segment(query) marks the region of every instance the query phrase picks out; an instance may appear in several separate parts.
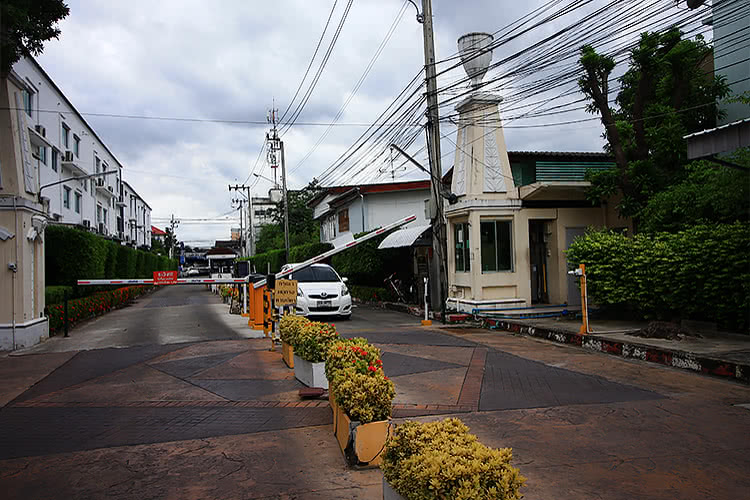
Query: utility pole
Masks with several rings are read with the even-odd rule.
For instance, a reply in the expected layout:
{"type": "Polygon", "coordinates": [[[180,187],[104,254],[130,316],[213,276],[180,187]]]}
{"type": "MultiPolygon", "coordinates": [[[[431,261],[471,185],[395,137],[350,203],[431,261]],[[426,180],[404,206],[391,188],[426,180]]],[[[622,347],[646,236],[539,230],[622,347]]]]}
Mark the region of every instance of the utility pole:
{"type": "Polygon", "coordinates": [[[284,209],[284,226],[285,246],[286,262],[289,263],[290,255],[289,221],[288,208],[287,181],[286,175],[284,143],[279,139],[277,129],[276,118],[277,110],[272,108],[269,112],[269,116],[268,120],[273,126],[272,131],[266,135],[266,137],[271,147],[270,155],[271,168],[274,169],[274,181],[276,181],[276,168],[278,168],[276,152],[279,152],[280,156],[282,171],[282,185],[284,209]]]}
{"type": "Polygon", "coordinates": [[[240,256],[245,258],[246,254],[245,252],[246,244],[246,240],[245,235],[243,229],[243,211],[242,213],[244,203],[246,203],[245,199],[236,198],[231,200],[233,201],[231,202],[239,204],[238,210],[240,217],[240,256]]]}
{"type": "MultiPolygon", "coordinates": [[[[423,25],[424,54],[427,89],[427,140],[429,156],[429,163],[432,189],[430,199],[433,235],[433,249],[435,257],[433,261],[433,268],[437,279],[432,294],[432,306],[434,310],[440,310],[445,323],[445,300],[447,296],[447,248],[441,191],[442,174],[441,159],[439,117],[432,18],[431,0],[422,0],[421,21],[423,25]]],[[[416,20],[420,20],[419,13],[416,20]]]]}
{"type": "Polygon", "coordinates": [[[174,214],[171,215],[170,228],[171,238],[169,250],[169,257],[170,259],[174,258],[174,250],[176,239],[175,229],[179,224],[179,220],[175,220],[174,214]]]}
{"type": "MultiPolygon", "coordinates": [[[[246,199],[233,199],[232,201],[236,203],[240,203],[240,209],[241,243],[244,239],[245,243],[242,246],[243,250],[246,246],[247,239],[243,230],[242,219],[242,209],[243,203],[251,204],[252,195],[250,186],[235,184],[237,185],[228,185],[228,191],[236,191],[243,195],[246,199]]],[[[252,228],[252,223],[251,213],[249,211],[248,216],[248,227],[252,228]]],[[[252,240],[252,229],[250,232],[251,242],[252,240]]],[[[243,252],[242,256],[246,256],[243,252]]],[[[252,250],[252,244],[250,246],[252,250]]]]}

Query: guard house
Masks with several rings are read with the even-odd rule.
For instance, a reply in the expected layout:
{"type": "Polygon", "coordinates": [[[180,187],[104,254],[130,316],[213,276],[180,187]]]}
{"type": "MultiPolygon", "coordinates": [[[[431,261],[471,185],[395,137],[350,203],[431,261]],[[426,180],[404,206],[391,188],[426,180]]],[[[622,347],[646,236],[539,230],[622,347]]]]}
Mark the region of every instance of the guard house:
{"type": "MultiPolygon", "coordinates": [[[[610,158],[600,153],[515,152],[510,156],[506,147],[498,105],[503,98],[495,94],[476,91],[455,106],[459,115],[454,167],[449,176],[452,192],[458,196],[457,203],[444,206],[447,223],[449,283],[448,309],[470,312],[474,308],[529,307],[536,304],[580,305],[580,293],[573,277],[567,275],[566,248],[589,227],[606,227],[630,229],[630,221],[618,218],[615,201],[594,205],[584,197],[588,184],[584,179],[585,170],[614,167],[610,158]]],[[[460,38],[458,44],[465,68],[475,88],[482,79],[492,58],[491,51],[479,52],[491,43],[492,35],[473,32],[460,38]]]]}

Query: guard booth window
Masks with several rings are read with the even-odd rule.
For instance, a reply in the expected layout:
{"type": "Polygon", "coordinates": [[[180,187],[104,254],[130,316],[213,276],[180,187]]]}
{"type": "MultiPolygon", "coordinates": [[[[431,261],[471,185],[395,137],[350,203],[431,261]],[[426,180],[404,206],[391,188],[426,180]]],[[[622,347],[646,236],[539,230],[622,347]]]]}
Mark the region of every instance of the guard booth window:
{"type": "Polygon", "coordinates": [[[511,233],[512,223],[509,221],[489,221],[480,223],[482,272],[507,271],[512,271],[512,238],[511,233]]]}
{"type": "Polygon", "coordinates": [[[454,224],[455,259],[456,272],[470,272],[470,253],[469,224],[467,223],[454,224]]]}

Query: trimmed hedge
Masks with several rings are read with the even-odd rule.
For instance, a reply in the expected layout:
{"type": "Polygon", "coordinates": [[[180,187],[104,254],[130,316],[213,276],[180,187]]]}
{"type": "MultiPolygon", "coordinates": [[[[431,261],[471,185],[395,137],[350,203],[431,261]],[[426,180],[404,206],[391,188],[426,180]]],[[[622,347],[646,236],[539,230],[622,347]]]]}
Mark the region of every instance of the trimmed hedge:
{"type": "Polygon", "coordinates": [[[410,247],[378,250],[378,246],[386,236],[380,236],[331,257],[332,265],[341,276],[346,276],[352,284],[376,287],[382,287],[384,280],[394,272],[401,276],[410,276],[412,272],[411,268],[412,264],[411,251],[410,247]]]}
{"type": "Polygon", "coordinates": [[[67,293],[68,299],[73,297],[73,286],[46,286],[45,289],[45,304],[56,304],[63,303],[67,293]]]}
{"type": "Polygon", "coordinates": [[[750,266],[747,259],[750,254],[750,222],[716,225],[700,225],[675,233],[639,234],[631,238],[610,231],[594,231],[576,239],[567,252],[568,260],[576,265],[585,263],[588,280],[588,294],[596,304],[630,308],[648,319],[664,319],[689,318],[712,321],[729,328],[747,329],[750,309],[750,266]]]}
{"type": "Polygon", "coordinates": [[[373,287],[357,285],[348,285],[351,296],[364,302],[378,302],[382,301],[389,302],[396,301],[397,299],[394,292],[385,288],[379,287],[373,287]]]}
{"type": "MultiPolygon", "coordinates": [[[[131,300],[145,293],[153,287],[150,286],[131,286],[109,291],[98,292],[83,298],[68,301],[68,323],[70,327],[80,321],[103,314],[115,308],[126,304],[131,300]]],[[[49,327],[51,332],[61,331],[64,327],[64,304],[55,303],[46,306],[46,315],[49,319],[49,327]]]]}
{"type": "Polygon", "coordinates": [[[151,278],[155,270],[177,270],[177,260],[124,246],[114,241],[106,239],[87,231],[69,226],[51,225],[45,229],[46,281],[48,285],[73,285],[78,279],[151,278]]]}
{"type": "Polygon", "coordinates": [[[333,245],[329,243],[310,243],[293,247],[290,248],[290,258],[293,263],[298,263],[304,261],[321,254],[329,250],[333,249],[333,245]]]}
{"type": "MultiPolygon", "coordinates": [[[[282,266],[286,264],[286,254],[283,248],[278,250],[273,250],[255,255],[246,259],[255,267],[256,272],[263,274],[267,272],[269,262],[271,272],[275,273],[280,271],[282,266]]],[[[290,247],[290,258],[293,263],[302,262],[325,252],[333,248],[332,244],[326,243],[309,243],[307,244],[290,247]]]]}

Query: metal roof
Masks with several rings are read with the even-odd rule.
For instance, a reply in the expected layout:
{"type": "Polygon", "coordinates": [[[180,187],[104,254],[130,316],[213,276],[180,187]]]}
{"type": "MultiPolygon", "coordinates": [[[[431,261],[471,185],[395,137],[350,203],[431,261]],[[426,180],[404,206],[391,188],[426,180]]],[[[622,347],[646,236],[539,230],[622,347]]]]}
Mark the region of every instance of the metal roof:
{"type": "Polygon", "coordinates": [[[392,248],[407,247],[413,245],[416,240],[426,231],[430,229],[431,225],[425,225],[421,226],[414,226],[401,229],[393,232],[384,239],[378,247],[378,249],[392,248]]]}

